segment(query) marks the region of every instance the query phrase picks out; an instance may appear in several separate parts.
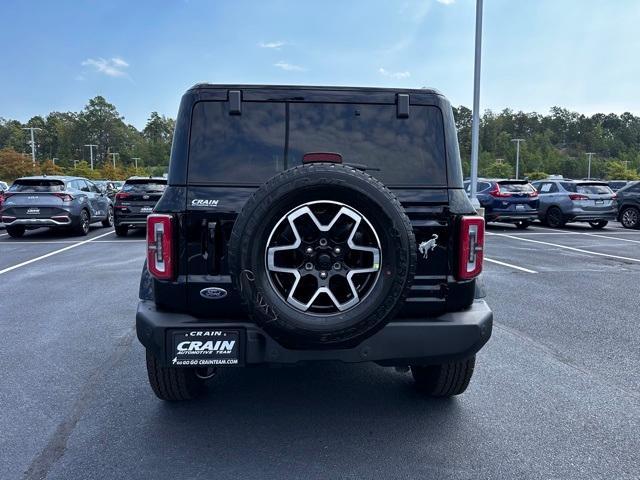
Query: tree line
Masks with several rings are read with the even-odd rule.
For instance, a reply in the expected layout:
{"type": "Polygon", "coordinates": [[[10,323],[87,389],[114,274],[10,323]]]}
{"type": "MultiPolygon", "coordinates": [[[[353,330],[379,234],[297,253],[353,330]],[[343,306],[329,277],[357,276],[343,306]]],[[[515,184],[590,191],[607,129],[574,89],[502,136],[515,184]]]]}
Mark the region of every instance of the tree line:
{"type": "Polygon", "coordinates": [[[114,105],[101,96],[96,96],[79,112],[51,112],[46,117],[36,116],[24,124],[16,120],[0,119],[0,179],[7,181],[21,176],[35,174],[71,174],[90,178],[121,179],[135,174],[144,175],[161,175],[167,171],[175,121],[155,112],[151,113],[142,132],[126,122],[114,105]],[[31,156],[30,133],[26,127],[35,127],[36,163],[34,167],[31,156]],[[92,149],[94,160],[94,170],[90,168],[92,149]]]}
{"type": "MultiPolygon", "coordinates": [[[[592,152],[591,178],[639,180],[638,171],[640,164],[640,117],[627,112],[620,115],[599,113],[589,116],[554,106],[547,115],[505,109],[498,113],[488,110],[481,116],[480,137],[479,174],[486,177],[509,178],[515,176],[516,146],[512,140],[516,138],[525,139],[520,145],[520,175],[535,179],[544,178],[550,174],[557,174],[576,179],[586,178],[588,174],[588,152],[592,152]]],[[[470,170],[471,126],[472,111],[461,105],[454,110],[464,172],[467,176],[470,170]]]]}
{"type": "MultiPolygon", "coordinates": [[[[51,112],[46,117],[36,116],[25,123],[0,118],[0,179],[7,181],[29,174],[69,174],[94,178],[122,179],[134,174],[148,174],[161,175],[167,171],[175,120],[152,112],[142,132],[126,122],[114,106],[101,96],[96,96],[79,112],[51,112]],[[29,132],[25,127],[36,127],[36,166],[32,164],[29,132]],[[90,144],[94,145],[94,169],[90,169],[90,144]],[[136,171],[134,158],[139,158],[136,171]],[[116,156],[115,169],[113,163],[114,152],[116,156]]],[[[516,146],[512,139],[524,138],[520,146],[520,175],[532,179],[543,178],[550,174],[559,174],[571,178],[586,178],[588,170],[587,152],[592,152],[591,178],[637,179],[640,166],[640,118],[630,113],[585,115],[554,106],[547,115],[505,109],[498,113],[488,110],[481,116],[479,170],[481,176],[506,178],[515,176],[516,146]]],[[[471,109],[461,106],[454,109],[454,113],[465,175],[469,175],[471,142],[471,109]]]]}

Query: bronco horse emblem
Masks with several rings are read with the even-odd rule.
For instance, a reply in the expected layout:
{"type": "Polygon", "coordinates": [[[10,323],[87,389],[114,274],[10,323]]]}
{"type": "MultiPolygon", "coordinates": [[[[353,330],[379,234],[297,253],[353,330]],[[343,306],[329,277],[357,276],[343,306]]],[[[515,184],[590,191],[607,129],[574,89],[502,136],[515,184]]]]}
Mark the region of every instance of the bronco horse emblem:
{"type": "Polygon", "coordinates": [[[438,235],[437,234],[433,234],[432,238],[430,240],[421,242],[418,247],[419,251],[423,256],[424,260],[428,258],[428,253],[436,248],[437,244],[438,235]]]}

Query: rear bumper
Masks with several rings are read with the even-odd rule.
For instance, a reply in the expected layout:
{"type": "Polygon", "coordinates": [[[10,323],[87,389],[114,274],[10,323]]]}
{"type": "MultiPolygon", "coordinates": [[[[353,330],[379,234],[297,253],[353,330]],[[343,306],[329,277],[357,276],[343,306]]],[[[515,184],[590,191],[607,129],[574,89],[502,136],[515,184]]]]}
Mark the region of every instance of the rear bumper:
{"type": "Polygon", "coordinates": [[[569,221],[579,222],[596,221],[615,221],[617,218],[617,209],[613,209],[605,212],[591,212],[580,210],[578,211],[574,210],[568,213],[567,218],[568,216],[569,221]]]}
{"type": "Polygon", "coordinates": [[[50,218],[17,218],[10,216],[3,216],[2,220],[6,226],[20,225],[29,226],[47,226],[51,227],[60,226],[70,226],[72,223],[71,217],[66,217],[61,215],[50,218]]]}
{"type": "Polygon", "coordinates": [[[120,213],[114,213],[114,226],[121,226],[123,225],[137,227],[146,227],[146,223],[147,215],[132,214],[120,213]]]}
{"type": "Polygon", "coordinates": [[[169,365],[171,354],[168,350],[168,336],[172,329],[207,328],[241,330],[245,335],[244,363],[248,365],[265,363],[286,364],[317,361],[337,361],[352,363],[372,361],[387,365],[436,364],[468,358],[480,350],[490,337],[492,330],[493,314],[484,300],[476,300],[468,309],[422,320],[416,319],[405,320],[397,319],[388,324],[384,328],[355,347],[351,348],[328,350],[292,350],[283,347],[260,328],[249,322],[224,322],[199,319],[186,314],[158,311],[154,302],[141,300],[136,315],[136,328],[139,341],[165,365],[169,365]]]}
{"type": "Polygon", "coordinates": [[[534,210],[520,213],[511,212],[505,213],[496,213],[498,212],[485,213],[485,217],[487,221],[506,222],[531,221],[535,221],[538,217],[538,212],[534,210]]]}

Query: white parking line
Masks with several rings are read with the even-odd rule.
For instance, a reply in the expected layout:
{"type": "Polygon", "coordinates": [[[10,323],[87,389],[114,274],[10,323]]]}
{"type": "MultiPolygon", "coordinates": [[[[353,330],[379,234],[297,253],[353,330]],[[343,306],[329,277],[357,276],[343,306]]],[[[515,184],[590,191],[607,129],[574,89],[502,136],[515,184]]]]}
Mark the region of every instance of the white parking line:
{"type": "Polygon", "coordinates": [[[627,242],[640,244],[640,240],[635,240],[623,238],[620,238],[607,235],[599,234],[595,234],[591,233],[581,232],[582,236],[583,235],[594,237],[599,237],[603,238],[610,239],[627,242]]]}
{"type": "MultiPolygon", "coordinates": [[[[574,231],[566,230],[555,231],[548,229],[538,228],[533,231],[526,231],[524,232],[518,231],[516,235],[523,236],[552,235],[582,235],[587,234],[587,232],[574,231]]],[[[603,234],[595,233],[588,233],[590,235],[596,235],[596,236],[609,234],[614,235],[640,235],[640,230],[633,231],[624,229],[624,230],[606,231],[608,232],[603,234]]],[[[488,229],[486,234],[491,234],[495,233],[488,229]]]]}
{"type": "Polygon", "coordinates": [[[0,238],[2,236],[6,236],[9,234],[5,233],[4,234],[0,234],[0,238]]]}
{"type": "MultiPolygon", "coordinates": [[[[6,241],[0,242],[0,245],[7,245],[30,244],[73,244],[77,243],[76,241],[66,240],[53,241],[41,240],[36,240],[32,241],[28,240],[16,240],[14,241],[6,241]]],[[[97,240],[91,242],[93,243],[143,243],[147,241],[141,239],[139,240],[97,240]]]]}
{"type": "Polygon", "coordinates": [[[98,239],[114,233],[114,231],[111,231],[87,240],[73,244],[46,254],[6,268],[1,270],[0,271],[0,275],[41,260],[63,252],[94,241],[98,239]]]}
{"type": "Polygon", "coordinates": [[[490,233],[490,235],[505,237],[527,242],[536,243],[551,246],[563,249],[574,251],[581,253],[597,256],[612,258],[640,263],[640,259],[609,254],[587,250],[569,246],[525,238],[518,237],[513,235],[502,234],[496,233],[490,233]]]}
{"type": "Polygon", "coordinates": [[[533,270],[518,266],[497,260],[484,257],[485,261],[514,269],[528,273],[535,274],[539,272],[533,270]]]}

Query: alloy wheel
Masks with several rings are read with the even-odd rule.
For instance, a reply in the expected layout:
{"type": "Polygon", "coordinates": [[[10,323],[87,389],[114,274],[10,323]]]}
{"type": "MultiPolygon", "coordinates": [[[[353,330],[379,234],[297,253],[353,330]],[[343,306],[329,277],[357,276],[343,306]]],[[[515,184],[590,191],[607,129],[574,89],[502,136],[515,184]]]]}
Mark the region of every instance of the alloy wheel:
{"type": "Polygon", "coordinates": [[[277,222],[268,239],[265,251],[265,263],[270,284],[283,301],[301,312],[319,315],[334,315],[347,311],[362,302],[374,287],[380,273],[381,249],[379,238],[374,228],[364,215],[345,204],[333,201],[323,200],[303,204],[288,212],[277,222]]]}

